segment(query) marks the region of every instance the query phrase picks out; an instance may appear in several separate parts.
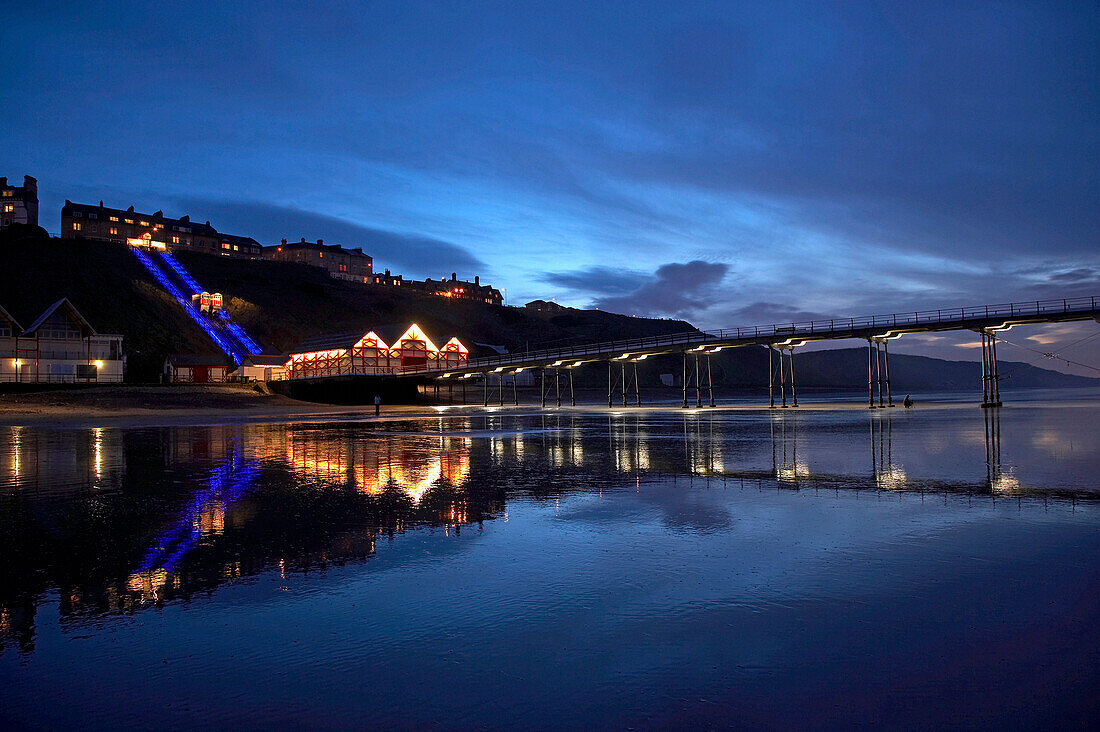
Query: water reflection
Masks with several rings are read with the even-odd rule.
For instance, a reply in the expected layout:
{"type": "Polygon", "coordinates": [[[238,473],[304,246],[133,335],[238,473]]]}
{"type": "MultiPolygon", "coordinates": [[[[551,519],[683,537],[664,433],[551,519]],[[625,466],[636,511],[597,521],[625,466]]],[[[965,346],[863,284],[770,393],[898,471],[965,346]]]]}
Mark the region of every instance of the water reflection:
{"type": "MultiPolygon", "coordinates": [[[[1011,459],[1001,455],[1001,415],[991,410],[984,415],[985,474],[967,452],[940,464],[930,438],[893,413],[835,417],[783,413],[759,417],[624,412],[607,416],[548,414],[527,417],[501,414],[417,420],[384,428],[373,424],[261,425],[131,430],[105,429],[58,431],[14,427],[0,434],[0,633],[0,643],[33,650],[35,613],[45,593],[56,590],[63,623],[78,623],[102,613],[127,612],[210,591],[223,584],[277,566],[284,577],[375,555],[377,541],[417,526],[437,527],[445,538],[461,534],[463,528],[505,515],[506,501],[519,496],[541,500],[576,492],[600,492],[685,475],[784,489],[820,488],[953,494],[1094,498],[1091,488],[1024,486],[1011,459]]],[[[1057,428],[1047,427],[1044,445],[1058,438],[1057,428]]]]}

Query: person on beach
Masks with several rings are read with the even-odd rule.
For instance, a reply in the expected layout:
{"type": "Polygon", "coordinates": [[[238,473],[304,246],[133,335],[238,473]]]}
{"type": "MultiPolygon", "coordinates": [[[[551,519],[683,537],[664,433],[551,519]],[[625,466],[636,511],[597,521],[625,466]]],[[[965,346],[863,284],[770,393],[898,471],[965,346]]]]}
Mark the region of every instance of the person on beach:
{"type": "Polygon", "coordinates": [[[375,415],[378,416],[380,415],[381,398],[379,394],[376,394],[373,401],[375,409],[375,415]]]}
{"type": "Polygon", "coordinates": [[[903,404],[905,408],[909,408],[913,406],[913,401],[908,393],[903,400],[903,404]]]}

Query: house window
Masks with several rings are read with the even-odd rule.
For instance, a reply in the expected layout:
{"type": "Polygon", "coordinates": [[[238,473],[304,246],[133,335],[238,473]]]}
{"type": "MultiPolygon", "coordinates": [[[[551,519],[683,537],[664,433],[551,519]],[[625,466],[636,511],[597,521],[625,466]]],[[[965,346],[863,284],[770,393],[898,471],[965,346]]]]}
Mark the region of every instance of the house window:
{"type": "Polygon", "coordinates": [[[73,218],[78,218],[82,217],[82,212],[77,211],[73,212],[73,218]]]}
{"type": "Polygon", "coordinates": [[[12,197],[15,191],[11,190],[4,190],[3,192],[3,196],[6,197],[12,197]]]}
{"type": "Polygon", "coordinates": [[[120,219],[116,216],[110,216],[109,219],[112,222],[118,222],[119,220],[120,219]]]}
{"type": "Polygon", "coordinates": [[[171,239],[172,243],[177,244],[181,243],[180,242],[180,237],[178,236],[172,236],[171,239]]]}
{"type": "Polygon", "coordinates": [[[89,213],[88,216],[89,219],[93,219],[94,220],[98,219],[98,214],[96,213],[89,213]]]}
{"type": "Polygon", "coordinates": [[[118,231],[117,227],[110,227],[109,232],[112,235],[118,235],[118,231]]]}
{"type": "Polygon", "coordinates": [[[230,245],[227,243],[222,243],[222,249],[227,250],[229,250],[230,249],[230,245]]]}
{"type": "Polygon", "coordinates": [[[347,265],[343,264],[339,265],[339,271],[344,272],[348,271],[347,270],[347,265]]]}
{"type": "Polygon", "coordinates": [[[318,252],[318,254],[319,258],[323,257],[323,252],[318,252]]]}
{"type": "Polygon", "coordinates": [[[233,245],[233,251],[238,251],[239,248],[238,245],[233,245]]]}
{"type": "Polygon", "coordinates": [[[80,231],[81,229],[81,223],[77,222],[73,222],[72,225],[72,229],[75,231],[80,231]]]}
{"type": "Polygon", "coordinates": [[[149,222],[144,220],[141,220],[140,223],[141,226],[149,226],[149,222]]]}
{"type": "Polygon", "coordinates": [[[126,218],[128,219],[124,219],[125,223],[128,224],[133,224],[134,222],[134,220],[130,219],[126,218]]]}
{"type": "Polygon", "coordinates": [[[3,211],[6,213],[10,213],[14,211],[14,204],[4,204],[3,211]]]}
{"type": "Polygon", "coordinates": [[[97,226],[96,224],[92,224],[90,228],[91,232],[97,232],[97,226]]]}

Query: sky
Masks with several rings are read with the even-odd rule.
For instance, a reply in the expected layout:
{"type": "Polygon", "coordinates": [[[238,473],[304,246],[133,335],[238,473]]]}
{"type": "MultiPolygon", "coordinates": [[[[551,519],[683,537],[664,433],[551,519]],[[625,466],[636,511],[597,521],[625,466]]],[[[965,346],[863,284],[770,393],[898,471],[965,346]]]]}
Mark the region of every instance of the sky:
{"type": "MultiPolygon", "coordinates": [[[[266,245],[300,237],[365,249],[382,268],[411,277],[478,274],[517,306],[536,298],[636,315],[679,318],[710,328],[1100,294],[1100,4],[1046,2],[570,2],[63,3],[44,1],[7,6],[0,35],[7,70],[0,102],[5,144],[0,147],[0,176],[39,178],[42,225],[57,234],[64,199],[208,220],[219,230],[253,237],[266,245]]],[[[1012,330],[999,356],[1098,377],[1100,336],[1063,352],[1077,366],[1041,357],[1100,331],[1093,323],[1012,330]]],[[[893,350],[959,359],[977,358],[976,334],[901,338],[893,350]]]]}

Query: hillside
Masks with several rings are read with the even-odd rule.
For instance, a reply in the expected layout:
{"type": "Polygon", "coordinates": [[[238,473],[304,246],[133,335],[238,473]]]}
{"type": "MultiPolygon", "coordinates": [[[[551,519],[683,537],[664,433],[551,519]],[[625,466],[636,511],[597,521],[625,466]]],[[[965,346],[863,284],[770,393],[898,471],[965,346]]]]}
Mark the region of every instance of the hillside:
{"type": "MultiPolygon", "coordinates": [[[[476,302],[450,300],[394,288],[375,287],[334,280],[321,269],[291,263],[234,260],[183,251],[177,256],[207,290],[223,292],[232,315],[265,346],[286,352],[306,337],[329,333],[364,331],[383,324],[417,322],[434,338],[456,335],[467,344],[501,345],[513,349],[605,339],[628,338],[690,330],[693,326],[682,321],[635,318],[596,311],[569,310],[563,313],[538,313],[522,308],[492,306],[476,302]]],[[[26,327],[51,303],[67,296],[99,332],[124,334],[131,381],[156,381],[168,352],[212,353],[217,350],[124,246],[109,243],[4,234],[0,236],[0,303],[26,327]]]]}

